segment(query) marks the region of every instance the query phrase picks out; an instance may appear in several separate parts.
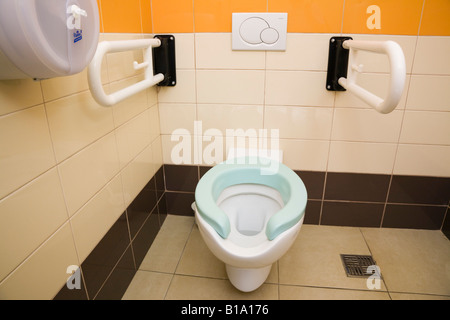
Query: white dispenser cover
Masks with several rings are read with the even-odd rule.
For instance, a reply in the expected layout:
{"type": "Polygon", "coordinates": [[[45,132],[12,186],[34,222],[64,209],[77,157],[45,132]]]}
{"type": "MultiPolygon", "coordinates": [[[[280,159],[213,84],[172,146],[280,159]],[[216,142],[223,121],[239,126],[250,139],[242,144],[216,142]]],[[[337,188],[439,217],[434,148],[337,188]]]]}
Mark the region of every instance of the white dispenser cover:
{"type": "Polygon", "coordinates": [[[70,75],[81,72],[89,63],[96,51],[99,34],[99,14],[96,0],[0,0],[0,79],[16,79],[29,77],[39,79],[70,75]]]}

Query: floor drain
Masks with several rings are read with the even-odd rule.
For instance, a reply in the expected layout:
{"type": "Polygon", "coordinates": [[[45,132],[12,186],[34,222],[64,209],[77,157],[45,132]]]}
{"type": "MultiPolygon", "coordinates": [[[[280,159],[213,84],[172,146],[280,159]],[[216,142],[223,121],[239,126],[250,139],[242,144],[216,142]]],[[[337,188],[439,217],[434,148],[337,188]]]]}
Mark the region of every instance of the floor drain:
{"type": "Polygon", "coordinates": [[[368,277],[372,272],[367,273],[367,268],[370,266],[376,265],[376,263],[370,255],[357,255],[341,254],[341,258],[344,266],[344,268],[348,277],[368,277]]]}

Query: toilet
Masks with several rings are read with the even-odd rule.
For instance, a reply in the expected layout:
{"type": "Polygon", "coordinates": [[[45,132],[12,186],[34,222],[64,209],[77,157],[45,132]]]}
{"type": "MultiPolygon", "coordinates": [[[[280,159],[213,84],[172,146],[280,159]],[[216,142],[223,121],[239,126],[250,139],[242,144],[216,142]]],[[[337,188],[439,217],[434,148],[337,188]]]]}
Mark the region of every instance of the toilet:
{"type": "Polygon", "coordinates": [[[306,188],[298,175],[285,165],[276,161],[258,157],[243,157],[230,159],[212,168],[200,179],[195,191],[195,202],[193,206],[195,213],[195,219],[202,237],[210,250],[217,258],[225,263],[228,277],[231,283],[238,289],[244,292],[249,292],[255,290],[262,285],[269,275],[272,264],[282,257],[287,251],[295,240],[303,222],[307,200],[306,188]]]}

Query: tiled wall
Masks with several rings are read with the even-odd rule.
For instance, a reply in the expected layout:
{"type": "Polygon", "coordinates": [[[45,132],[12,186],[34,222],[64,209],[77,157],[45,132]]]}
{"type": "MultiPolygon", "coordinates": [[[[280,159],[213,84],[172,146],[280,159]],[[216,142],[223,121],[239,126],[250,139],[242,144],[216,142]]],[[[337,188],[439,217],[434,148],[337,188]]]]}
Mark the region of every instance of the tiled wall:
{"type": "MultiPolygon", "coordinates": [[[[179,82],[174,90],[162,89],[158,96],[159,100],[163,154],[167,179],[167,171],[183,171],[171,164],[179,164],[171,152],[185,140],[171,135],[177,128],[185,128],[192,134],[197,133],[193,121],[202,121],[203,152],[212,144],[206,131],[214,127],[224,134],[226,129],[280,129],[280,148],[284,150],[284,162],[308,181],[310,193],[307,217],[308,223],[388,227],[445,229],[450,193],[450,64],[447,58],[450,54],[450,23],[444,13],[450,11],[450,1],[403,1],[274,1],[198,1],[180,0],[178,9],[170,10],[164,1],[152,1],[153,32],[174,32],[177,40],[179,82]],[[396,110],[386,115],[380,114],[347,92],[329,92],[325,90],[329,38],[348,34],[356,40],[394,40],[401,46],[406,57],[407,77],[404,94],[396,110]],[[283,52],[244,52],[231,50],[231,13],[241,11],[268,12],[288,12],[287,50],[283,52]],[[366,22],[372,14],[367,8],[374,4],[380,7],[381,29],[369,29],[366,22]]],[[[196,172],[212,164],[205,161],[195,162],[193,145],[190,160],[181,165],[195,165],[183,174],[177,173],[171,177],[184,176],[189,182],[166,180],[169,213],[191,214],[189,204],[193,199],[193,189],[196,172]]],[[[361,52],[359,58],[365,69],[358,82],[381,97],[387,93],[389,64],[385,57],[361,52]]],[[[228,146],[224,144],[220,161],[226,154],[228,146]]]]}
{"type": "MultiPolygon", "coordinates": [[[[68,276],[66,270],[69,265],[82,265],[84,287],[79,298],[118,298],[109,288],[120,273],[130,278],[129,269],[136,268],[151,238],[142,245],[139,235],[152,238],[154,233],[146,231],[157,226],[154,213],[165,213],[164,204],[174,213],[186,210],[192,199],[192,183],[210,163],[198,163],[191,168],[172,166],[171,149],[177,143],[170,138],[174,129],[185,128],[193,133],[194,121],[202,121],[203,129],[250,128],[280,128],[280,146],[284,151],[285,163],[301,175],[310,191],[308,223],[325,223],[325,211],[340,210],[368,225],[380,213],[372,209],[383,205],[384,222],[390,211],[408,221],[412,214],[421,218],[418,207],[439,211],[434,217],[443,220],[442,211],[448,200],[448,190],[437,187],[437,198],[430,192],[423,198],[421,189],[398,187],[418,185],[431,190],[442,183],[447,188],[450,175],[450,98],[448,89],[450,82],[450,21],[447,17],[450,7],[449,0],[345,0],[242,0],[97,0],[100,9],[102,40],[132,39],[150,33],[172,33],[176,36],[177,56],[177,86],[173,88],[150,89],[112,108],[99,107],[93,100],[88,90],[85,71],[79,75],[37,82],[29,81],[0,81],[0,298],[53,298],[63,286],[68,276]],[[381,115],[345,92],[332,93],[324,90],[329,37],[337,35],[350,35],[357,39],[390,39],[398,42],[405,52],[407,67],[406,90],[399,107],[389,115],[381,115]],[[231,52],[231,12],[251,12],[288,12],[288,46],[285,52],[231,52]],[[176,182],[166,180],[166,194],[151,209],[147,207],[144,214],[133,214],[137,197],[152,178],[158,183],[163,162],[166,178],[175,172],[176,182]],[[334,184],[347,185],[346,190],[354,190],[362,181],[374,183],[357,199],[331,191],[334,184]],[[375,3],[381,8],[381,29],[368,29],[366,8],[375,3]],[[104,257],[102,248],[111,248],[111,239],[124,238],[116,243],[119,251],[104,257]],[[344,207],[353,203],[362,208],[363,217],[344,207]],[[98,259],[107,259],[107,270],[95,271],[98,259]],[[405,202],[416,210],[393,210],[405,202]],[[367,199],[368,191],[376,190],[372,198],[367,199]],[[374,204],[366,212],[364,204],[374,204]],[[419,197],[411,200],[409,192],[419,197]]],[[[106,90],[114,91],[143,77],[132,69],[130,61],[142,59],[142,52],[110,54],[103,66],[106,90]]],[[[388,65],[384,59],[360,54],[366,70],[359,80],[380,95],[385,94],[388,65]]],[[[63,291],[56,298],[64,298],[63,291]]]]}
{"type": "MultiPolygon", "coordinates": [[[[162,166],[162,157],[156,88],[151,88],[121,103],[109,108],[99,106],[93,99],[88,89],[86,70],[77,75],[34,82],[30,80],[0,80],[0,299],[28,298],[51,299],[57,294],[69,276],[66,272],[69,265],[80,266],[116,221],[125,221],[125,231],[128,236],[127,224],[136,224],[136,216],[130,208],[135,198],[162,166]]],[[[105,90],[114,91],[142,79],[142,74],[134,72],[132,65],[133,59],[142,61],[142,51],[109,54],[105,59],[102,70],[105,90]]],[[[100,40],[142,38],[143,34],[102,34],[100,40]]],[[[97,293],[88,275],[84,273],[90,299],[94,298],[97,293]]],[[[137,236],[137,229],[131,233],[122,253],[130,249],[130,245],[137,236]]],[[[153,211],[150,207],[147,216],[153,211]]],[[[107,278],[94,277],[98,280],[107,278]]]]}

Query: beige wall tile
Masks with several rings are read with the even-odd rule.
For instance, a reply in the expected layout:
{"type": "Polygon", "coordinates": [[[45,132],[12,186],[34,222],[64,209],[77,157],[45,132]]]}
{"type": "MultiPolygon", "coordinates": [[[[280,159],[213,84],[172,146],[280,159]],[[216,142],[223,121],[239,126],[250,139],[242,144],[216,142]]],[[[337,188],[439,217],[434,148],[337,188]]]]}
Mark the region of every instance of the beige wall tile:
{"type": "Polygon", "coordinates": [[[121,168],[122,168],[138,155],[144,148],[150,144],[151,140],[149,121],[148,122],[149,114],[149,110],[147,110],[137,116],[121,126],[116,131],[116,135],[118,150],[118,154],[121,168]]]}
{"type": "MultiPolygon", "coordinates": [[[[148,108],[148,94],[146,91],[142,91],[124,100],[109,108],[112,109],[114,120],[115,127],[118,127],[135,116],[139,114],[148,108]]],[[[120,90],[127,87],[142,81],[145,78],[141,75],[139,76],[133,77],[115,82],[110,84],[108,89],[107,94],[111,94],[120,90]]],[[[109,107],[101,107],[107,109],[109,107]]]]}
{"type": "Polygon", "coordinates": [[[280,149],[283,150],[283,163],[294,170],[324,171],[326,171],[329,146],[329,141],[313,140],[280,139],[280,149]]]}
{"type": "Polygon", "coordinates": [[[119,163],[116,142],[114,133],[110,133],[65,161],[58,166],[69,212],[71,216],[113,177],[119,170],[119,163]]]}
{"type": "Polygon", "coordinates": [[[408,94],[408,98],[406,106],[408,110],[437,111],[450,111],[450,76],[419,75],[412,75],[408,94]]]}
{"type": "Polygon", "coordinates": [[[448,165],[450,162],[450,146],[425,145],[413,144],[399,144],[393,173],[401,175],[437,176],[450,177],[450,166],[448,165]]]}
{"type": "Polygon", "coordinates": [[[176,61],[176,65],[177,69],[194,69],[195,67],[195,36],[193,33],[179,33],[177,34],[173,34],[175,38],[176,61]]]}
{"type": "Polygon", "coordinates": [[[330,38],[336,35],[331,34],[307,34],[287,33],[287,44],[286,51],[267,51],[267,63],[266,68],[269,70],[288,70],[321,71],[327,71],[329,44],[330,38]]]}
{"type": "Polygon", "coordinates": [[[0,201],[0,255],[2,259],[0,266],[0,281],[10,272],[16,267],[66,221],[68,217],[58,174],[55,167],[23,187],[0,201]]]}
{"type": "Polygon", "coordinates": [[[158,96],[158,101],[161,103],[167,102],[182,103],[196,103],[196,78],[194,70],[177,70],[177,83],[175,87],[161,87],[158,96]]]}
{"type": "Polygon", "coordinates": [[[73,241],[73,238],[69,223],[66,223],[55,233],[11,274],[0,284],[0,299],[5,300],[33,299],[46,300],[51,300],[65,284],[70,275],[67,272],[67,268],[72,265],[79,265],[73,241]]]}
{"type": "Polygon", "coordinates": [[[414,58],[413,73],[417,74],[450,75],[450,65],[448,62],[448,57],[450,54],[450,37],[424,36],[419,36],[418,38],[415,59],[414,58]]]}
{"type": "Polygon", "coordinates": [[[208,104],[198,104],[197,108],[198,112],[197,115],[198,121],[202,122],[203,133],[209,129],[218,129],[225,137],[227,129],[254,129],[257,131],[263,128],[263,106],[241,105],[208,104]]]}
{"type": "Polygon", "coordinates": [[[97,139],[114,129],[112,109],[103,107],[97,104],[92,97],[90,91],[77,94],[50,102],[46,104],[46,108],[49,121],[49,125],[54,145],[55,153],[59,163],[71,155],[85,147],[97,139]]]}
{"type": "Polygon", "coordinates": [[[450,112],[440,112],[418,111],[406,111],[404,119],[400,139],[400,143],[430,144],[443,145],[450,145],[450,112]]]}
{"type": "Polygon", "coordinates": [[[330,147],[330,152],[328,162],[328,171],[337,172],[371,173],[378,174],[391,174],[393,168],[396,151],[396,144],[378,143],[352,142],[336,141],[332,141],[330,147]]]}
{"type": "Polygon", "coordinates": [[[333,113],[333,108],[313,107],[274,106],[266,106],[265,110],[264,119],[265,123],[264,127],[270,129],[280,129],[280,138],[309,139],[314,139],[327,140],[330,136],[333,113]]]}
{"type": "Polygon", "coordinates": [[[124,194],[125,206],[127,207],[134,199],[143,188],[153,176],[156,171],[155,167],[153,163],[152,147],[153,146],[149,145],[126,166],[121,172],[124,194]]]}
{"type": "Polygon", "coordinates": [[[264,51],[233,51],[231,46],[232,38],[231,33],[196,33],[195,39],[196,65],[197,69],[265,69],[265,55],[264,51]]]}
{"type": "Polygon", "coordinates": [[[318,106],[329,107],[333,106],[335,93],[325,90],[326,76],[326,72],[292,71],[267,71],[266,76],[266,89],[265,101],[266,105],[288,105],[311,106],[318,106]]]}
{"type": "Polygon", "coordinates": [[[395,110],[388,114],[382,114],[372,109],[358,109],[336,108],[334,113],[333,126],[331,137],[332,140],[361,141],[372,142],[385,142],[396,143],[398,140],[402,121],[403,111],[395,110]]]}
{"type": "Polygon", "coordinates": [[[55,165],[55,160],[50,135],[48,129],[44,106],[40,105],[35,107],[6,115],[0,117],[0,198],[1,198],[23,185],[55,165]]]}
{"type": "Polygon", "coordinates": [[[42,95],[40,82],[34,81],[31,79],[23,79],[19,80],[0,80],[0,116],[9,113],[40,104],[42,104],[44,100],[42,95]]]}
{"type": "Polygon", "coordinates": [[[150,128],[150,141],[153,142],[161,133],[160,123],[159,106],[157,105],[153,105],[148,111],[148,124],[150,128]]]}
{"type": "Polygon", "coordinates": [[[196,104],[160,103],[159,107],[161,134],[171,134],[175,130],[180,128],[184,128],[193,134],[194,130],[194,120],[195,122],[197,117],[196,110],[196,104]]]}
{"type": "Polygon", "coordinates": [[[264,101],[264,71],[254,70],[197,70],[197,95],[198,103],[220,103],[243,104],[254,104],[261,105],[264,101]]]}
{"type": "Polygon", "coordinates": [[[44,97],[45,101],[47,102],[73,94],[88,90],[89,88],[88,82],[87,67],[82,72],[77,74],[65,77],[61,77],[53,78],[41,81],[42,86],[42,90],[44,97]]]}
{"type": "Polygon", "coordinates": [[[161,136],[158,136],[152,143],[152,159],[154,166],[155,173],[159,170],[164,163],[163,160],[163,153],[162,147],[161,136]]]}
{"type": "Polygon", "coordinates": [[[122,183],[120,175],[117,175],[76,213],[70,218],[75,243],[80,260],[82,263],[111,227],[125,210],[122,188],[122,183]]]}

